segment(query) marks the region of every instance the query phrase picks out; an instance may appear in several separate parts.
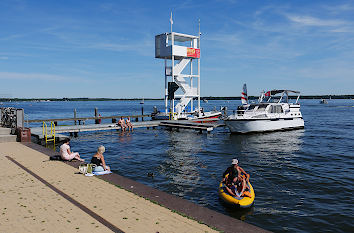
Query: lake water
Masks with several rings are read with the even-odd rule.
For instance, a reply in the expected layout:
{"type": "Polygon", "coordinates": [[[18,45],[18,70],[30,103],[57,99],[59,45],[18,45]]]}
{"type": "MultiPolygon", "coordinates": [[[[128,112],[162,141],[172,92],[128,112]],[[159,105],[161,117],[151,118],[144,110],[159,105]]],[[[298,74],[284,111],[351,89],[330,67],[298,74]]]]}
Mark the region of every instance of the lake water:
{"type": "MultiPolygon", "coordinates": [[[[106,147],[105,160],[116,173],[223,213],[268,230],[276,232],[353,232],[354,228],[353,194],[354,174],[354,100],[330,100],[328,104],[319,104],[319,100],[301,100],[301,109],[305,122],[305,129],[300,130],[246,135],[231,135],[227,128],[218,128],[209,134],[185,130],[179,132],[154,129],[137,128],[134,132],[106,131],[90,133],[81,133],[71,141],[72,150],[78,151],[88,162],[100,144],[106,147]],[[239,159],[241,165],[251,176],[251,182],[257,194],[253,208],[244,210],[231,210],[219,200],[217,189],[223,172],[235,157],[239,159]],[[153,172],[153,177],[146,175],[153,172]]],[[[163,101],[145,101],[145,105],[140,105],[140,101],[112,101],[98,102],[41,102],[3,103],[3,106],[25,108],[26,118],[35,119],[73,117],[73,109],[76,108],[78,117],[94,116],[94,107],[98,108],[99,113],[104,116],[130,114],[140,114],[143,106],[146,114],[151,112],[154,105],[162,110],[163,101]]],[[[202,104],[205,110],[227,106],[230,113],[241,102],[237,101],[211,101],[202,104]]],[[[65,122],[59,124],[72,124],[72,122],[65,122]]]]}

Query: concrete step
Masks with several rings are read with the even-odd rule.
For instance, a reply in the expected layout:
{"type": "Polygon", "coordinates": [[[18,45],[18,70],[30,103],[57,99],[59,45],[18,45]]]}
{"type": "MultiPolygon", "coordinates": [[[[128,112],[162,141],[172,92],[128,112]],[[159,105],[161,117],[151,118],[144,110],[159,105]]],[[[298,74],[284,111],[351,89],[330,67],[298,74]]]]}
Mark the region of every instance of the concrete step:
{"type": "Polygon", "coordinates": [[[7,142],[16,142],[17,136],[15,135],[0,135],[0,143],[7,142]]]}
{"type": "Polygon", "coordinates": [[[6,128],[0,127],[0,135],[10,135],[11,131],[11,129],[10,128],[6,128]]]}

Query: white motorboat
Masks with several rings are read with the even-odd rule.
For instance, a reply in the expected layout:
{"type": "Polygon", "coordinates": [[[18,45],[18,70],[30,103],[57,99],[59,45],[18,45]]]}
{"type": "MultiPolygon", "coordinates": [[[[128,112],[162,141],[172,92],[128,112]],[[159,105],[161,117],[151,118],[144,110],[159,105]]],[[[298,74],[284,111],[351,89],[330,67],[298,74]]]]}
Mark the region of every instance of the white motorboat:
{"type": "Polygon", "coordinates": [[[253,104],[249,104],[243,101],[243,105],[238,107],[236,112],[225,119],[225,123],[232,133],[242,133],[261,132],[304,128],[304,121],[300,109],[300,105],[298,102],[300,96],[300,92],[288,90],[273,90],[265,93],[263,92],[260,97],[258,103],[253,104]],[[289,103],[289,93],[296,94],[297,96],[295,103],[289,103]]]}

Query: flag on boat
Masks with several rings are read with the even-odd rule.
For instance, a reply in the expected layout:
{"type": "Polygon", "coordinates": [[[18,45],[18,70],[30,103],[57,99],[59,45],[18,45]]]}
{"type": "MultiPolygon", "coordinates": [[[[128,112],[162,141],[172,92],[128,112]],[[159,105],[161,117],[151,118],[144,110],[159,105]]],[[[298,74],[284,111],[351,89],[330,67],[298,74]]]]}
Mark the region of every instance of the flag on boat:
{"type": "Polygon", "coordinates": [[[242,94],[241,99],[242,105],[247,105],[248,103],[247,88],[246,84],[243,85],[243,90],[241,94],[242,94]]]}
{"type": "Polygon", "coordinates": [[[271,91],[269,91],[265,93],[265,97],[270,97],[271,95],[271,91]]]}

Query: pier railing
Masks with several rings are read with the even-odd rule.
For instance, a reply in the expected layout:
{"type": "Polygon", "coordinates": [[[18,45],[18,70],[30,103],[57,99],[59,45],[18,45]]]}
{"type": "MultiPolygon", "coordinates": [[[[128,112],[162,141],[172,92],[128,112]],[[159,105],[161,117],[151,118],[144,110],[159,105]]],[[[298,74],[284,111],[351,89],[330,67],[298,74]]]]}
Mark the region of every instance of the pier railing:
{"type": "Polygon", "coordinates": [[[28,120],[29,123],[38,122],[44,122],[42,121],[49,122],[68,121],[82,121],[91,120],[110,119],[118,119],[122,117],[125,118],[129,117],[132,119],[136,119],[134,120],[138,121],[138,118],[142,118],[142,121],[144,117],[151,117],[151,114],[147,114],[145,115],[125,115],[109,116],[91,117],[86,117],[68,118],[62,118],[44,119],[36,119],[28,120]]]}

